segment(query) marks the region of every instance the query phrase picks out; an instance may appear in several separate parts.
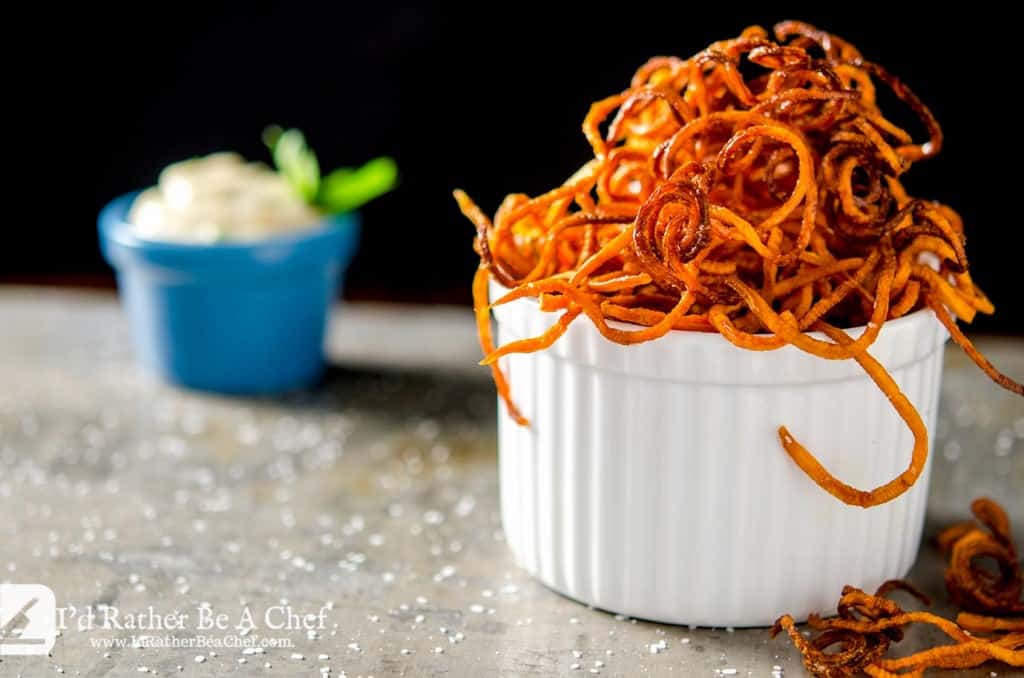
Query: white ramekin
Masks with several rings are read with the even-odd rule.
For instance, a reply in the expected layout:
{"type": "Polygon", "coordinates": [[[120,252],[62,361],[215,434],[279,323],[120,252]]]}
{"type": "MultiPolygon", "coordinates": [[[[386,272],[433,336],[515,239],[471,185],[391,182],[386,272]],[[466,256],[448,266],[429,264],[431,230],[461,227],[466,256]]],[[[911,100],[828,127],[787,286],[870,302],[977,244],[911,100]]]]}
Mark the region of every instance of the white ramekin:
{"type": "MultiPolygon", "coordinates": [[[[913,488],[894,501],[869,509],[847,506],[818,487],[789,459],[778,440],[777,428],[782,423],[839,478],[859,488],[873,488],[906,469],[913,437],[882,393],[854,361],[828,361],[789,347],[763,354],[734,347],[716,333],[674,332],[656,341],[626,347],[605,340],[583,316],[547,351],[502,359],[515,400],[532,425],[521,428],[499,407],[500,486],[503,523],[508,542],[520,564],[550,588],[598,608],[649,620],[706,626],[764,626],[786,612],[799,619],[831,610],[846,583],[872,590],[884,580],[905,576],[915,560],[923,526],[930,462],[913,488]]],[[[930,311],[887,322],[870,351],[893,376],[933,432],[937,409],[945,331],[930,311]]],[[[499,343],[541,334],[557,316],[542,312],[531,299],[495,308],[499,343]]]]}

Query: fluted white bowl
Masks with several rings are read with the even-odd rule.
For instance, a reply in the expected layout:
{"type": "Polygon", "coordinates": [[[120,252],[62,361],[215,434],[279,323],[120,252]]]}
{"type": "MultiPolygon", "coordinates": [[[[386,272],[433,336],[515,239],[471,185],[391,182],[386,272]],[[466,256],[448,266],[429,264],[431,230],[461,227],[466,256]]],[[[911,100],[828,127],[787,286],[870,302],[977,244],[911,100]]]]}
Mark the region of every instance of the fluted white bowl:
{"type": "MultiPolygon", "coordinates": [[[[739,349],[717,334],[676,331],[649,343],[623,347],[604,339],[584,316],[553,346],[543,352],[510,356],[501,362],[511,382],[512,396],[532,425],[521,428],[499,407],[500,489],[503,525],[509,545],[520,565],[552,589],[597,608],[654,621],[705,626],[765,626],[785,612],[799,619],[833,610],[844,584],[872,589],[885,580],[905,576],[916,558],[924,520],[930,462],[910,491],[888,503],[868,509],[845,505],[821,489],[788,458],[776,434],[782,423],[839,478],[860,488],[872,488],[889,480],[907,468],[913,437],[881,391],[853,360],[827,361],[789,346],[768,353],[739,349]]],[[[886,323],[870,352],[891,374],[920,413],[931,435],[934,429],[946,332],[928,310],[886,323]]],[[[499,343],[539,335],[558,315],[541,312],[536,302],[526,299],[495,308],[499,343]]]]}

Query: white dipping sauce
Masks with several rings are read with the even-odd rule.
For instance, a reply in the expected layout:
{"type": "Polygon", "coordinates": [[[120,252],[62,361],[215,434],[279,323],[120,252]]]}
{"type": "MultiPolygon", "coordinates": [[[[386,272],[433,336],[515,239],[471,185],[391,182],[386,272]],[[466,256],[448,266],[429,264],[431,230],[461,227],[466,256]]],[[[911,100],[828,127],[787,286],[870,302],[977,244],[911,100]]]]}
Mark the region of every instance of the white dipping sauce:
{"type": "Polygon", "coordinates": [[[129,215],[129,220],[138,236],[145,239],[197,243],[211,243],[219,241],[251,241],[307,229],[322,220],[324,215],[305,202],[284,178],[265,165],[247,162],[237,153],[224,152],[187,160],[169,166],[161,172],[158,185],[142,192],[135,201],[129,215]]]}

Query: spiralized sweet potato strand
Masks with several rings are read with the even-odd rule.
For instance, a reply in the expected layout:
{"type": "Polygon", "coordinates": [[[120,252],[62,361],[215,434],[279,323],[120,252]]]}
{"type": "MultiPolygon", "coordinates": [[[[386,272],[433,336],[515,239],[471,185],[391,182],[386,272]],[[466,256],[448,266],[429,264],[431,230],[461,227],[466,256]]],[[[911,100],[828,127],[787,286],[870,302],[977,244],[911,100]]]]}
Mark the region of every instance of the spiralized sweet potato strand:
{"type": "MultiPolygon", "coordinates": [[[[914,436],[914,445],[908,468],[894,479],[870,491],[858,490],[840,481],[822,466],[789,432],[784,426],[779,428],[779,436],[785,450],[801,469],[824,489],[845,503],[860,506],[871,506],[883,503],[897,497],[914,484],[923,469],[927,454],[928,437],[926,428],[917,411],[901,391],[896,383],[877,361],[864,351],[853,356],[864,370],[887,396],[899,415],[904,419],[914,436]]],[[[845,332],[820,321],[815,325],[839,344],[849,348],[854,343],[845,332]]]]}
{"type": "Polygon", "coordinates": [[[783,428],[782,442],[787,452],[816,483],[846,503],[867,507],[895,499],[909,488],[920,474],[927,458],[927,435],[919,416],[881,366],[866,353],[887,321],[917,312],[934,312],[966,353],[999,385],[1024,396],[1024,387],[996,370],[974,347],[955,324],[995,310],[971,279],[960,217],[950,207],[908,195],[900,180],[915,162],[935,156],[943,144],[942,131],[929,109],[894,75],[867,60],[847,41],[803,23],[787,20],[769,31],[753,25],[733,39],[717,41],[691,58],[655,57],[639,68],[627,89],[592,104],[582,126],[594,156],[563,184],[539,196],[508,195],[491,220],[462,191],[455,191],[459,206],[474,225],[481,267],[473,286],[484,358],[513,417],[523,424],[498,363],[504,356],[547,349],[583,314],[609,340],[628,345],[657,339],[674,330],[714,331],[747,350],[770,351],[789,346],[826,359],[857,359],[915,433],[908,470],[891,482],[869,491],[850,487],[833,476],[783,428]],[[519,340],[496,350],[491,340],[489,280],[509,290],[495,305],[530,297],[563,315],[543,336],[519,340]],[[926,140],[890,122],[876,102],[878,88],[887,89],[918,118],[926,140]],[[865,327],[854,340],[834,328],[865,327]],[[823,327],[827,340],[805,333],[823,327]],[[645,326],[632,332],[613,322],[645,326]]]}
{"type": "Polygon", "coordinates": [[[847,678],[863,674],[877,678],[920,676],[929,668],[973,668],[994,660],[1011,667],[1024,667],[1024,634],[1019,621],[962,613],[953,621],[926,611],[905,611],[887,595],[901,589],[912,593],[927,605],[930,601],[905,582],[893,581],[884,583],[873,596],[850,585],[844,588],[837,607],[837,616],[826,619],[811,614],[807,625],[819,635],[801,634],[791,616],[783,614],[772,629],[773,636],[784,630],[800,652],[805,668],[817,678],[847,678]],[[905,630],[915,624],[922,624],[936,628],[951,640],[953,644],[940,644],[904,657],[890,658],[885,656],[891,646],[904,638],[905,630]]]}
{"type": "Polygon", "coordinates": [[[936,540],[940,549],[949,554],[949,563],[945,573],[946,586],[952,600],[969,612],[962,614],[957,622],[973,631],[986,632],[1000,630],[1024,631],[1024,619],[1008,619],[997,622],[972,613],[1010,615],[1024,615],[1024,574],[1021,570],[1021,562],[1011,533],[1009,517],[1001,506],[990,498],[982,497],[973,501],[971,508],[978,522],[951,526],[938,535],[936,540]],[[995,572],[983,565],[986,560],[996,565],[995,572]]]}

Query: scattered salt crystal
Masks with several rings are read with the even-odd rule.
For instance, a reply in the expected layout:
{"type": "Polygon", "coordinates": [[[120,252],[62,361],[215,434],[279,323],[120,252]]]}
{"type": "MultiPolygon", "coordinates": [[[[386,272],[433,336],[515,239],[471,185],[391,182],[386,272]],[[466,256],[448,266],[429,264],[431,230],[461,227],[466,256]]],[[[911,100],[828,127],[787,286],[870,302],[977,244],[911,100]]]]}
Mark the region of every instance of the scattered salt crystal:
{"type": "Polygon", "coordinates": [[[1008,456],[1013,446],[1013,432],[1008,428],[1003,428],[998,434],[996,439],[995,452],[996,456],[1008,456]]]}

